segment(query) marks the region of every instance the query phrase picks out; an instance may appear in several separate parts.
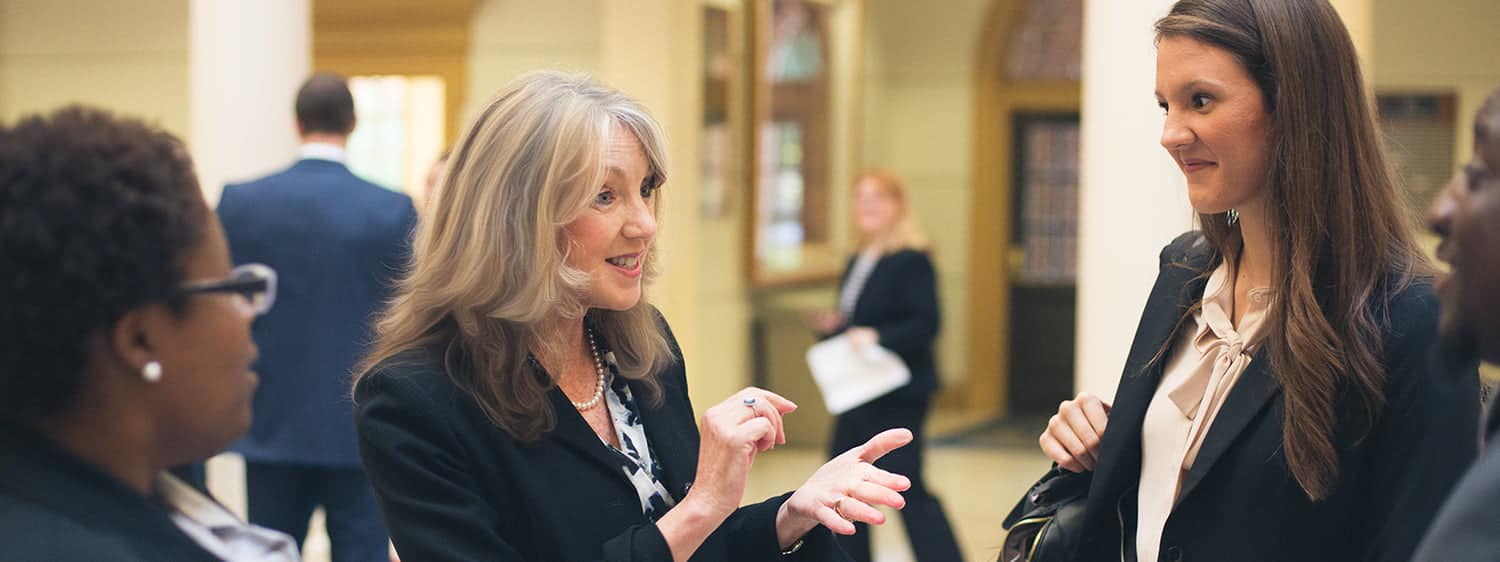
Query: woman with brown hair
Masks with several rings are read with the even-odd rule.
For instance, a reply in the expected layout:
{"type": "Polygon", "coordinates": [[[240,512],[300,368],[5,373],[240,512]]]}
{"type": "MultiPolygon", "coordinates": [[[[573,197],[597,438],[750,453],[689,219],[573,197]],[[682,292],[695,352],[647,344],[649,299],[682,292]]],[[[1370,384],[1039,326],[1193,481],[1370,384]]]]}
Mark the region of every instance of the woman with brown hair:
{"type": "MultiPolygon", "coordinates": [[[[907,503],[901,514],[916,559],[926,562],[960,561],[962,557],[950,524],[938,498],[929,491],[923,477],[923,426],[938,384],[933,343],[941,325],[936,275],[929,253],[929,244],[912,213],[908,192],[898,177],[886,170],[874,169],[862,173],[853,184],[853,212],[860,241],[860,252],[851,259],[841,280],[837,310],[814,315],[811,322],[823,338],[842,334],[858,346],[877,344],[896,353],[911,371],[910,383],[837,416],[830,446],[831,457],[893,427],[910,428],[914,435],[913,444],[893,452],[877,462],[877,466],[910,477],[911,488],[903,493],[907,503]]],[[[867,525],[857,524],[858,532],[838,539],[855,562],[871,561],[870,538],[867,525]]]]}
{"type": "Polygon", "coordinates": [[[1418,249],[1383,150],[1352,43],[1334,8],[1325,0],[1180,0],[1157,25],[1156,97],[1166,116],[1161,143],[1181,168],[1202,230],[1185,234],[1166,247],[1112,407],[1087,394],[1063,403],[1040,439],[1043,450],[1068,471],[1093,471],[1076,560],[1354,561],[1407,560],[1446,494],[1475,454],[1479,397],[1476,372],[1435,370],[1427,361],[1437,316],[1430,265],[1418,249]]]}
{"type": "Polygon", "coordinates": [[[415,239],[412,264],[378,326],[377,340],[354,389],[361,453],[397,551],[409,560],[611,561],[843,559],[830,533],[853,533],[855,522],[881,524],[885,516],[874,506],[900,507],[907,480],[871,464],[911,438],[905,430],[886,431],[820,467],[797,491],[741,507],[748,471],[757,454],[783,442],[782,417],[796,405],[768,391],[748,387],[708,410],[696,426],[680,350],[664,320],[644,295],[655,268],[656,211],[667,168],[662,129],[640,104],[621,93],[578,76],[542,71],[517,78],[493,99],[459,139],[415,239]]]}

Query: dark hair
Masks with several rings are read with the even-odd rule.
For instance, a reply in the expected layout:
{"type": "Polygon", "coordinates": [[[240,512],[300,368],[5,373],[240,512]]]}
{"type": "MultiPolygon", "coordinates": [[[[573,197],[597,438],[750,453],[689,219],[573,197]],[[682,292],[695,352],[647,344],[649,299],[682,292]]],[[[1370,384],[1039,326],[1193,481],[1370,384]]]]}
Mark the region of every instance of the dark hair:
{"type": "Polygon", "coordinates": [[[345,78],[340,75],[329,73],[316,73],[305,81],[299,90],[295,102],[296,117],[304,133],[320,132],[347,135],[352,132],[355,124],[355,113],[354,102],[345,78]]]}
{"type": "MultiPolygon", "coordinates": [[[[1283,443],[1289,468],[1310,499],[1326,498],[1337,481],[1339,468],[1331,438],[1337,419],[1336,398],[1351,390],[1363,414],[1354,427],[1365,436],[1385,405],[1381,332],[1376,314],[1418,276],[1430,274],[1430,265],[1414,241],[1412,218],[1403,210],[1368,100],[1353,42],[1334,8],[1325,0],[1180,0],[1155,26],[1157,37],[1185,37],[1229,51],[1243,66],[1261,89],[1271,124],[1265,187],[1272,203],[1266,220],[1272,239],[1272,284],[1278,292],[1267,313],[1267,347],[1273,371],[1284,392],[1283,443]]],[[[1201,228],[1215,250],[1214,267],[1238,244],[1237,229],[1221,214],[1199,216],[1201,228]]]]}
{"type": "Polygon", "coordinates": [[[0,279],[0,411],[0,416],[21,418],[59,413],[69,409],[85,376],[90,336],[110,328],[127,311],[151,302],[170,302],[174,288],[183,281],[183,256],[200,243],[209,214],[184,145],[173,135],[134,119],[116,117],[102,110],[73,106],[45,116],[28,116],[11,127],[0,127],[0,279]]]}

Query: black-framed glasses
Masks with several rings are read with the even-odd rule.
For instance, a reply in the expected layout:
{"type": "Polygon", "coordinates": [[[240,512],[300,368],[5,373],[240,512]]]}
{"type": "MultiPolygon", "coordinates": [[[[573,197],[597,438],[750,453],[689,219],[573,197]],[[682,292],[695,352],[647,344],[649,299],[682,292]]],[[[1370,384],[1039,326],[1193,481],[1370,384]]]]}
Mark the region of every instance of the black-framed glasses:
{"type": "Polygon", "coordinates": [[[233,293],[244,297],[255,315],[262,315],[269,311],[274,303],[276,294],[277,278],[276,272],[268,266],[256,263],[239,265],[233,269],[229,278],[222,280],[188,282],[179,287],[178,293],[184,295],[206,293],[233,293]]]}

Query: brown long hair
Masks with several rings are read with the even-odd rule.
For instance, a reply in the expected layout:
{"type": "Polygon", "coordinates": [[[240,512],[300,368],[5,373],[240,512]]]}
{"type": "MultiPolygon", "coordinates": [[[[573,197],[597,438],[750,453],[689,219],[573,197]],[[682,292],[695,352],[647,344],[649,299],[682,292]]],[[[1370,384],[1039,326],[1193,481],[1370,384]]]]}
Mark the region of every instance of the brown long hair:
{"type": "MultiPolygon", "coordinates": [[[[457,142],[440,185],[417,229],[411,263],[390,304],[378,320],[375,343],[359,369],[354,384],[387,361],[402,362],[408,352],[426,350],[442,354],[446,375],[476,401],[493,423],[522,442],[532,442],[555,427],[556,418],[546,394],[556,383],[538,375],[527,363],[530,349],[551,357],[561,352],[538,331],[559,320],[584,318],[615,354],[622,377],[643,381],[650,401],[661,399],[656,375],[674,358],[646,296],[626,311],[589,310],[584,300],[588,275],[565,264],[569,243],[562,228],[579,215],[603,182],[608,141],[613,130],[627,130],[639,140],[657,185],[665,181],[666,157],[661,128],[638,102],[585,76],[546,71],[522,75],[497,93],[457,142]]],[[[646,253],[646,280],[656,276],[655,252],[646,253]]]]}
{"type": "MultiPolygon", "coordinates": [[[[1392,297],[1420,276],[1430,275],[1430,265],[1414,240],[1412,218],[1405,212],[1379,136],[1352,40],[1335,10],[1326,0],[1181,0],[1155,25],[1156,37],[1187,37],[1228,51],[1246,68],[1261,90],[1272,123],[1265,185],[1271,204],[1265,220],[1272,240],[1272,284],[1279,293],[1268,309],[1266,343],[1272,369],[1284,393],[1283,440],[1288,467],[1310,499],[1325,499],[1338,481],[1339,467],[1331,437],[1338,420],[1337,396],[1349,389],[1358,402],[1357,433],[1366,436],[1385,404],[1380,317],[1392,297]]],[[[1215,253],[1211,263],[1217,265],[1238,244],[1239,234],[1222,213],[1197,217],[1215,253]]]]}

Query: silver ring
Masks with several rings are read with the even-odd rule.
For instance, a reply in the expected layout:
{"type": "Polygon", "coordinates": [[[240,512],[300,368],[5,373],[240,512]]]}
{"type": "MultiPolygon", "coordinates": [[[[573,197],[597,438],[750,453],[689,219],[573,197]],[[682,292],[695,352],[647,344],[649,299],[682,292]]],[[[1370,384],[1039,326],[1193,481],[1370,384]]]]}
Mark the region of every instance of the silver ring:
{"type": "Polygon", "coordinates": [[[750,408],[754,408],[757,402],[757,398],[752,396],[753,397],[746,397],[741,401],[746,407],[750,408]]]}

